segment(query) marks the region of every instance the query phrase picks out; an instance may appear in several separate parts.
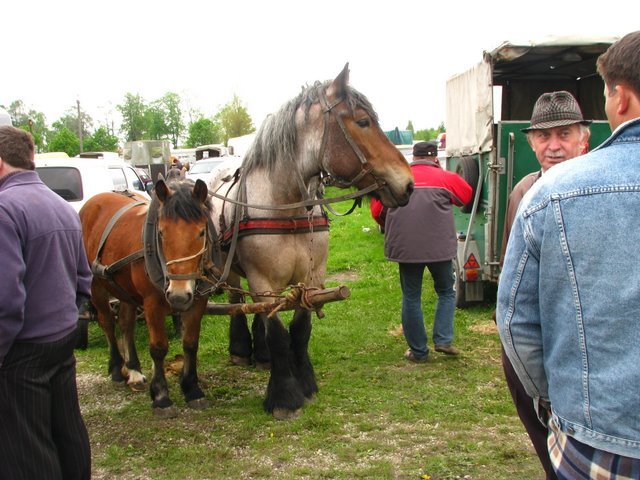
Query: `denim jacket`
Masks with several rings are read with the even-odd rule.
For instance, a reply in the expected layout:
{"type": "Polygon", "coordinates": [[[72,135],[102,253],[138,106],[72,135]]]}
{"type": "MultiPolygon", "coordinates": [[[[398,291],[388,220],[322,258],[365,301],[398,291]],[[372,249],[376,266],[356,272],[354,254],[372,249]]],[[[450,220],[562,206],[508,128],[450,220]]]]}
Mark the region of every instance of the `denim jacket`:
{"type": "Polygon", "coordinates": [[[498,291],[497,320],[503,345],[528,394],[540,403],[550,402],[553,419],[563,432],[592,447],[625,456],[640,458],[640,117],[622,125],[600,146],[588,154],[554,166],[535,184],[522,201],[510,236],[498,291]]]}

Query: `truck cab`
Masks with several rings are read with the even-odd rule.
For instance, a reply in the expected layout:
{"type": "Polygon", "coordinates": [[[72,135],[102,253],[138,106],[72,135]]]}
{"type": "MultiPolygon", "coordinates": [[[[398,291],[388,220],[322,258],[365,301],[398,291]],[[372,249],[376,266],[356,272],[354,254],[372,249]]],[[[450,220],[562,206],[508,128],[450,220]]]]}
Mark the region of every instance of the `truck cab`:
{"type": "Polygon", "coordinates": [[[541,168],[521,129],[528,127],[533,107],[539,96],[546,92],[565,90],[573,94],[580,105],[584,118],[592,121],[589,148],[595,148],[611,134],[604,110],[603,83],[596,69],[596,59],[618,38],[549,37],[538,42],[505,42],[490,51],[485,51],[480,62],[465,72],[455,75],[448,80],[446,91],[446,168],[461,175],[474,189],[473,201],[455,213],[455,222],[458,233],[458,252],[454,264],[456,279],[456,306],[463,307],[485,300],[485,288],[497,283],[500,273],[500,263],[503,228],[508,197],[515,184],[527,174],[541,168]]]}

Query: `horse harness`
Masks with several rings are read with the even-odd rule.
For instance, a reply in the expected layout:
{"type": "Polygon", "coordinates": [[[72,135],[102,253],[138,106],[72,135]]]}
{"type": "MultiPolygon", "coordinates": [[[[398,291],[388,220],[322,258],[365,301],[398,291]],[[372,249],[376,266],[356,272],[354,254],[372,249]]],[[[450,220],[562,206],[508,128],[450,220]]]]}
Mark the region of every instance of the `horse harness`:
{"type": "Polygon", "coordinates": [[[374,180],[374,184],[359,191],[354,194],[332,199],[323,199],[320,187],[314,196],[310,195],[298,170],[296,168],[296,177],[303,200],[294,204],[271,206],[247,204],[246,199],[246,176],[242,175],[242,168],[237,169],[233,175],[223,179],[223,182],[231,182],[227,193],[238,183],[239,195],[240,200],[234,200],[225,195],[221,195],[216,192],[210,192],[211,195],[224,201],[223,206],[228,202],[234,205],[232,225],[226,225],[223,214],[220,215],[220,244],[229,254],[220,281],[225,281],[231,268],[238,238],[248,235],[263,234],[298,234],[329,230],[329,220],[323,205],[335,215],[348,215],[359,205],[364,194],[383,188],[386,183],[378,178],[373,172],[368,161],[349,133],[340,115],[333,114],[346,140],[361,163],[361,170],[353,179],[347,180],[332,177],[325,166],[325,153],[329,135],[329,118],[336,106],[345,101],[343,96],[329,104],[325,91],[320,90],[318,97],[323,116],[323,135],[318,156],[322,168],[319,185],[334,185],[340,188],[347,188],[353,185],[366,175],[371,175],[374,180]],[[305,207],[310,215],[282,218],[249,218],[246,212],[247,208],[270,210],[291,209],[305,207]],[[354,203],[347,213],[340,214],[331,208],[330,204],[348,198],[355,198],[354,203]],[[311,215],[311,211],[314,206],[320,206],[323,212],[318,216],[311,215]],[[241,209],[245,211],[244,215],[241,214],[241,209]]]}
{"type": "MultiPolygon", "coordinates": [[[[351,213],[356,207],[360,205],[359,201],[364,194],[382,188],[386,183],[375,176],[366,158],[349,133],[341,117],[335,113],[334,116],[346,140],[359,160],[362,168],[358,174],[350,180],[338,179],[328,174],[325,165],[325,153],[329,135],[329,117],[336,106],[345,101],[345,97],[340,97],[330,104],[324,91],[320,90],[318,100],[322,108],[323,118],[323,135],[320,149],[317,155],[324,170],[320,173],[321,185],[334,185],[344,189],[353,185],[366,175],[371,175],[374,180],[374,184],[356,193],[358,196],[346,196],[335,199],[324,199],[318,190],[314,199],[308,192],[298,171],[296,176],[304,201],[292,204],[275,206],[253,205],[245,203],[246,195],[240,193],[241,201],[233,200],[226,196],[220,195],[215,192],[211,195],[239,206],[267,210],[291,209],[301,207],[311,208],[316,205],[325,206],[334,214],[340,215],[330,208],[330,204],[348,197],[356,200],[353,205],[345,215],[351,213]]],[[[329,229],[329,221],[324,209],[321,216],[304,216],[283,218],[258,218],[250,219],[245,215],[243,219],[235,218],[233,226],[221,225],[221,242],[224,247],[228,246],[235,234],[239,236],[254,234],[307,233],[311,231],[325,231],[329,229]]],[[[238,182],[241,193],[246,187],[239,168],[234,174],[232,183],[229,190],[238,182]]],[[[225,181],[230,181],[232,177],[226,177],[225,181]]]]}
{"type": "MultiPolygon", "coordinates": [[[[196,290],[197,294],[208,294],[203,289],[203,282],[212,283],[206,278],[206,273],[212,274],[214,278],[221,276],[215,266],[221,263],[221,252],[219,244],[212,221],[208,217],[205,239],[202,250],[193,255],[167,262],[164,257],[157,229],[158,200],[154,195],[147,212],[142,233],[143,248],[132,253],[108,265],[102,265],[100,258],[106,241],[117,222],[127,211],[141,205],[148,205],[147,201],[135,201],[120,208],[112,217],[107,224],[102,234],[96,256],[91,265],[91,271],[94,276],[106,280],[118,293],[121,299],[138,306],[142,304],[131,295],[114,280],[114,276],[122,267],[144,258],[147,276],[158,291],[164,292],[169,280],[186,280],[193,279],[198,280],[196,290]],[[172,274],[168,272],[167,266],[176,263],[193,259],[200,255],[201,259],[197,271],[189,274],[172,274]]],[[[126,191],[120,193],[133,199],[133,195],[126,191]]]]}

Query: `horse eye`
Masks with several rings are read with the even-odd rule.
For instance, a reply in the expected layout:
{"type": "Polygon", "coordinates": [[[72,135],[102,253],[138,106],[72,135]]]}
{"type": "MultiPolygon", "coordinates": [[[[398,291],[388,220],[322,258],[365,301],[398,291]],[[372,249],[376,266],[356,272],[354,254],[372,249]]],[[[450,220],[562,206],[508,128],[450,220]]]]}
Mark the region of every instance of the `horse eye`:
{"type": "Polygon", "coordinates": [[[199,236],[202,237],[206,236],[205,235],[205,229],[202,229],[200,232],[199,236]]]}
{"type": "Polygon", "coordinates": [[[370,121],[368,118],[364,118],[356,121],[357,125],[361,127],[362,128],[366,128],[370,126],[370,121]]]}

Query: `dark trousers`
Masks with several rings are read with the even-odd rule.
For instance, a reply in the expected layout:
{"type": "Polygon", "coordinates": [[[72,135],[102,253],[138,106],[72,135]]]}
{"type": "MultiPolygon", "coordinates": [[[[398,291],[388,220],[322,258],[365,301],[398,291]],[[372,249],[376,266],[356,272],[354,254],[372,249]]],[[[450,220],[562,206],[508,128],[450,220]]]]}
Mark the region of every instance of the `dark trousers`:
{"type": "Polygon", "coordinates": [[[76,380],[75,358],[73,352],[77,335],[73,333],[58,341],[44,344],[30,343],[14,343],[0,368],[0,479],[5,480],[37,479],[42,480],[74,480],[89,479],[91,475],[91,463],[89,437],[79,407],[76,380]]]}
{"type": "Polygon", "coordinates": [[[546,473],[547,480],[556,480],[557,478],[551,463],[547,445],[548,431],[547,427],[540,422],[534,407],[533,399],[528,396],[513,367],[503,348],[502,349],[502,362],[506,380],[509,389],[519,417],[525,428],[530,438],[535,450],[546,473]]]}

